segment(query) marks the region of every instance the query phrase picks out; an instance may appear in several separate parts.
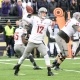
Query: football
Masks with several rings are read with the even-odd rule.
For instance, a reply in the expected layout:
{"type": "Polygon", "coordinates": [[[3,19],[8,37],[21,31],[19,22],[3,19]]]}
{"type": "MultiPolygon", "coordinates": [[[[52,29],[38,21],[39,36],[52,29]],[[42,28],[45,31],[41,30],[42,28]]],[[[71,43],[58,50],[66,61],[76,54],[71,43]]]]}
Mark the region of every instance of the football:
{"type": "Polygon", "coordinates": [[[26,6],[26,9],[28,13],[33,13],[33,8],[30,6],[26,6]]]}

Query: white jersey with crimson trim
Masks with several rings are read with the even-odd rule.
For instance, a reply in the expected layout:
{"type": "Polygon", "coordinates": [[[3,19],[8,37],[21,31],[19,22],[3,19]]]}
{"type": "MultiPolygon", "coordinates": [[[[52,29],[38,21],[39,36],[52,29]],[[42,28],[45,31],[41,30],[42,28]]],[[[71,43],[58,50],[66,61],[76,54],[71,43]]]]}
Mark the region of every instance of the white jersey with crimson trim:
{"type": "Polygon", "coordinates": [[[14,37],[15,44],[23,44],[22,39],[21,38],[22,34],[26,33],[27,35],[27,33],[26,29],[22,28],[18,28],[15,30],[14,37]]]}
{"type": "Polygon", "coordinates": [[[74,18],[73,18],[69,20],[68,21],[65,25],[61,30],[65,32],[70,38],[76,31],[72,26],[75,25],[80,26],[80,23],[74,18]]]}
{"type": "Polygon", "coordinates": [[[42,41],[43,41],[46,34],[47,28],[52,26],[49,25],[52,25],[52,21],[49,19],[45,19],[41,20],[38,16],[33,16],[30,18],[26,17],[28,16],[26,14],[24,17],[23,15],[23,20],[24,20],[32,24],[32,29],[31,34],[29,38],[29,41],[35,43],[42,43],[42,41]]]}

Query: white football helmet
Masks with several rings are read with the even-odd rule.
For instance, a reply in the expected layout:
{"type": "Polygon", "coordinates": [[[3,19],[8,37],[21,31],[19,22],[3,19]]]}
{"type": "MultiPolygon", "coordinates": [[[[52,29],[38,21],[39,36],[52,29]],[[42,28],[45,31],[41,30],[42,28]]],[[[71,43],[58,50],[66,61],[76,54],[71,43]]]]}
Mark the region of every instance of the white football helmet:
{"type": "Polygon", "coordinates": [[[20,24],[19,22],[19,27],[21,27],[25,29],[27,28],[25,27],[29,24],[27,22],[21,19],[20,21],[19,19],[20,24]]]}
{"type": "Polygon", "coordinates": [[[80,12],[76,12],[74,13],[73,14],[73,18],[75,18],[79,23],[80,21],[80,12]]]}
{"type": "Polygon", "coordinates": [[[41,7],[38,11],[38,16],[43,18],[43,19],[47,17],[47,14],[46,16],[42,16],[41,13],[43,12],[47,13],[47,9],[45,7],[41,7]]]}

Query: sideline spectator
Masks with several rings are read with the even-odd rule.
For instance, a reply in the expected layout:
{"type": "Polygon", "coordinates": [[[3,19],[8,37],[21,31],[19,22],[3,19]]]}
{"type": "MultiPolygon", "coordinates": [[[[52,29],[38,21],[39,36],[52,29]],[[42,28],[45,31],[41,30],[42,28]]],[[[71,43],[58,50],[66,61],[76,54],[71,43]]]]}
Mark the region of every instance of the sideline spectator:
{"type": "Polygon", "coordinates": [[[11,0],[11,4],[14,4],[15,1],[17,2],[17,0],[16,0],[11,0]]]}
{"type": "Polygon", "coordinates": [[[53,11],[57,6],[57,2],[54,1],[56,0],[51,0],[48,5],[48,8],[49,16],[55,16],[53,15],[53,11]]]}
{"type": "Polygon", "coordinates": [[[14,45],[14,38],[13,34],[14,36],[15,27],[11,25],[10,19],[9,21],[8,19],[7,24],[4,28],[4,33],[5,41],[7,45],[7,52],[10,59],[12,55],[15,55],[11,52],[14,52],[12,51],[14,48],[13,49],[14,45]]]}
{"type": "Polygon", "coordinates": [[[22,17],[26,12],[26,7],[28,2],[29,1],[25,0],[22,2],[22,17]]]}
{"type": "Polygon", "coordinates": [[[8,16],[11,8],[11,5],[10,0],[4,0],[4,2],[2,2],[2,15],[4,16],[8,16]]]}
{"type": "Polygon", "coordinates": [[[26,14],[26,8],[27,4],[29,6],[31,6],[31,2],[27,1],[29,0],[24,0],[22,3],[22,16],[26,14]]]}
{"type": "Polygon", "coordinates": [[[13,16],[18,16],[22,17],[22,1],[21,0],[17,0],[17,4],[14,6],[13,11],[13,16]]]}
{"type": "Polygon", "coordinates": [[[73,13],[78,11],[78,9],[77,2],[75,0],[71,0],[70,8],[71,12],[71,18],[73,14],[73,13]]]}
{"type": "Polygon", "coordinates": [[[13,0],[11,6],[10,13],[9,14],[10,16],[14,16],[14,8],[17,4],[16,0],[13,0]]]}
{"type": "Polygon", "coordinates": [[[47,0],[49,2],[52,0],[47,0]]]}
{"type": "Polygon", "coordinates": [[[37,0],[32,0],[32,6],[34,11],[33,14],[37,14],[37,9],[38,11],[37,6],[37,0]]]}
{"type": "Polygon", "coordinates": [[[0,0],[0,16],[2,13],[1,14],[2,10],[1,12],[2,9],[2,4],[3,0],[0,0]]]}
{"type": "Polygon", "coordinates": [[[64,12],[69,10],[69,4],[67,0],[58,0],[58,7],[62,8],[62,9],[64,12]]]}
{"type": "Polygon", "coordinates": [[[69,5],[68,0],[58,0],[58,7],[59,7],[63,10],[65,18],[66,20],[67,18],[67,13],[69,10],[69,5]]]}
{"type": "Polygon", "coordinates": [[[3,26],[1,24],[0,26],[0,32],[1,34],[4,30],[3,26]]]}
{"type": "Polygon", "coordinates": [[[78,10],[80,13],[80,0],[77,0],[78,10]]]}
{"type": "Polygon", "coordinates": [[[37,0],[37,5],[38,9],[42,7],[46,7],[44,8],[48,9],[48,4],[47,0],[39,0],[38,2],[37,0]]]}

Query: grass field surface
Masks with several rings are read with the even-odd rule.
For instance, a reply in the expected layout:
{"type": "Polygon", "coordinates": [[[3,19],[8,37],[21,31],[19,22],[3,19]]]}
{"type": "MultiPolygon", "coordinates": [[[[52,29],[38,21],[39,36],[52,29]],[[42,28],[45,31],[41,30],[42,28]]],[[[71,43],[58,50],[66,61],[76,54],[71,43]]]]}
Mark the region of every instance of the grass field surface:
{"type": "MultiPolygon", "coordinates": [[[[42,58],[35,58],[35,60],[38,66],[42,67],[42,70],[33,70],[33,66],[32,65],[28,59],[24,61],[20,68],[20,71],[18,76],[14,76],[14,73],[13,66],[17,63],[18,59],[14,58],[0,57],[0,80],[80,80],[80,58],[72,59],[67,59],[62,63],[60,67],[64,70],[56,71],[52,69],[52,71],[54,74],[54,76],[47,76],[47,71],[44,59],[42,58]]],[[[53,58],[49,58],[51,59],[51,64],[53,60],[53,58]]]]}

